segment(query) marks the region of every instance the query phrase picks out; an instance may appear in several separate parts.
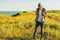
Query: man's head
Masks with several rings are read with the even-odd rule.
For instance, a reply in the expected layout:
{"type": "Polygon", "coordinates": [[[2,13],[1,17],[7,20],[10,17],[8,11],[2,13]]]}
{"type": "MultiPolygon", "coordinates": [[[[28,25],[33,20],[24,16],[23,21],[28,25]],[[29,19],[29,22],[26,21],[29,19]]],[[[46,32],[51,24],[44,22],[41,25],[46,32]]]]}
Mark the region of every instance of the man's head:
{"type": "Polygon", "coordinates": [[[38,5],[39,10],[40,9],[44,8],[43,7],[40,2],[38,5]]]}

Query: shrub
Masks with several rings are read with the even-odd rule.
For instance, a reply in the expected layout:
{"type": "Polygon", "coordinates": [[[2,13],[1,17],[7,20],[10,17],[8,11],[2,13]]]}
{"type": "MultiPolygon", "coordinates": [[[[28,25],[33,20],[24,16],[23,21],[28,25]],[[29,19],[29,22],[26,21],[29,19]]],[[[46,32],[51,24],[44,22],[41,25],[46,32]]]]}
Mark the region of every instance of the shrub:
{"type": "Polygon", "coordinates": [[[57,30],[57,25],[50,24],[50,26],[49,27],[54,29],[57,30]]]}
{"type": "Polygon", "coordinates": [[[23,11],[23,13],[27,13],[27,11],[23,11]]]}

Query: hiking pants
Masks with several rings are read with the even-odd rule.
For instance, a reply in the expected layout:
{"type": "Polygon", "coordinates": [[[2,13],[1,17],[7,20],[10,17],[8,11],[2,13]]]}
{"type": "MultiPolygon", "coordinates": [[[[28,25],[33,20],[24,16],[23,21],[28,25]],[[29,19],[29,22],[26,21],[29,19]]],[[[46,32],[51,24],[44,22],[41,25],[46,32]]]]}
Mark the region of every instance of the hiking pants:
{"type": "Polygon", "coordinates": [[[41,33],[41,37],[42,39],[43,27],[44,22],[38,22],[37,20],[36,24],[33,37],[35,38],[35,35],[37,31],[37,29],[39,26],[40,25],[41,30],[40,35],[41,33]]]}

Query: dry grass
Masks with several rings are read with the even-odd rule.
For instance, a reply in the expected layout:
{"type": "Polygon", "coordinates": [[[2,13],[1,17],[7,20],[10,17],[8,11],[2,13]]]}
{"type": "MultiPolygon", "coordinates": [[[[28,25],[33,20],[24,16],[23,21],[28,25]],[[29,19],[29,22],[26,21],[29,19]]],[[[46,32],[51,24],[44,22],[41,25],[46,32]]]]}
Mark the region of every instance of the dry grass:
{"type": "MultiPolygon", "coordinates": [[[[5,40],[7,38],[8,39],[15,38],[11,40],[34,40],[32,39],[33,35],[35,26],[35,19],[36,17],[35,12],[25,12],[27,13],[23,13],[16,17],[7,16],[0,14],[0,36],[1,40],[5,40]],[[4,38],[5,38],[5,39],[1,39],[4,38]]],[[[55,17],[60,18],[60,14],[59,13],[55,14],[57,13],[53,14],[55,13],[48,13],[48,16],[49,14],[52,18],[53,19],[46,17],[44,25],[44,30],[43,28],[44,34],[43,35],[43,39],[50,40],[60,40],[60,36],[59,38],[60,34],[60,23],[59,25],[60,21],[56,20],[54,20],[55,17]]],[[[37,35],[37,37],[36,35],[37,40],[40,40],[40,35],[39,37],[40,33],[40,28],[38,28],[37,32],[38,30],[37,35]]]]}

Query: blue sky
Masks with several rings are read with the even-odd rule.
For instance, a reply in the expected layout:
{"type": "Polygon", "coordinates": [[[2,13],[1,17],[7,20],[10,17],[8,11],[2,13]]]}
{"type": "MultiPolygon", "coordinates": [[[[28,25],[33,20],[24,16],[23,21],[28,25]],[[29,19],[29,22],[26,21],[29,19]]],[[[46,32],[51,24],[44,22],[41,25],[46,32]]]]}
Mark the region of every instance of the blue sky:
{"type": "Polygon", "coordinates": [[[45,9],[46,8],[48,10],[60,10],[60,0],[0,0],[0,11],[22,11],[26,10],[29,11],[35,10],[37,7],[38,3],[41,3],[45,9]]]}

